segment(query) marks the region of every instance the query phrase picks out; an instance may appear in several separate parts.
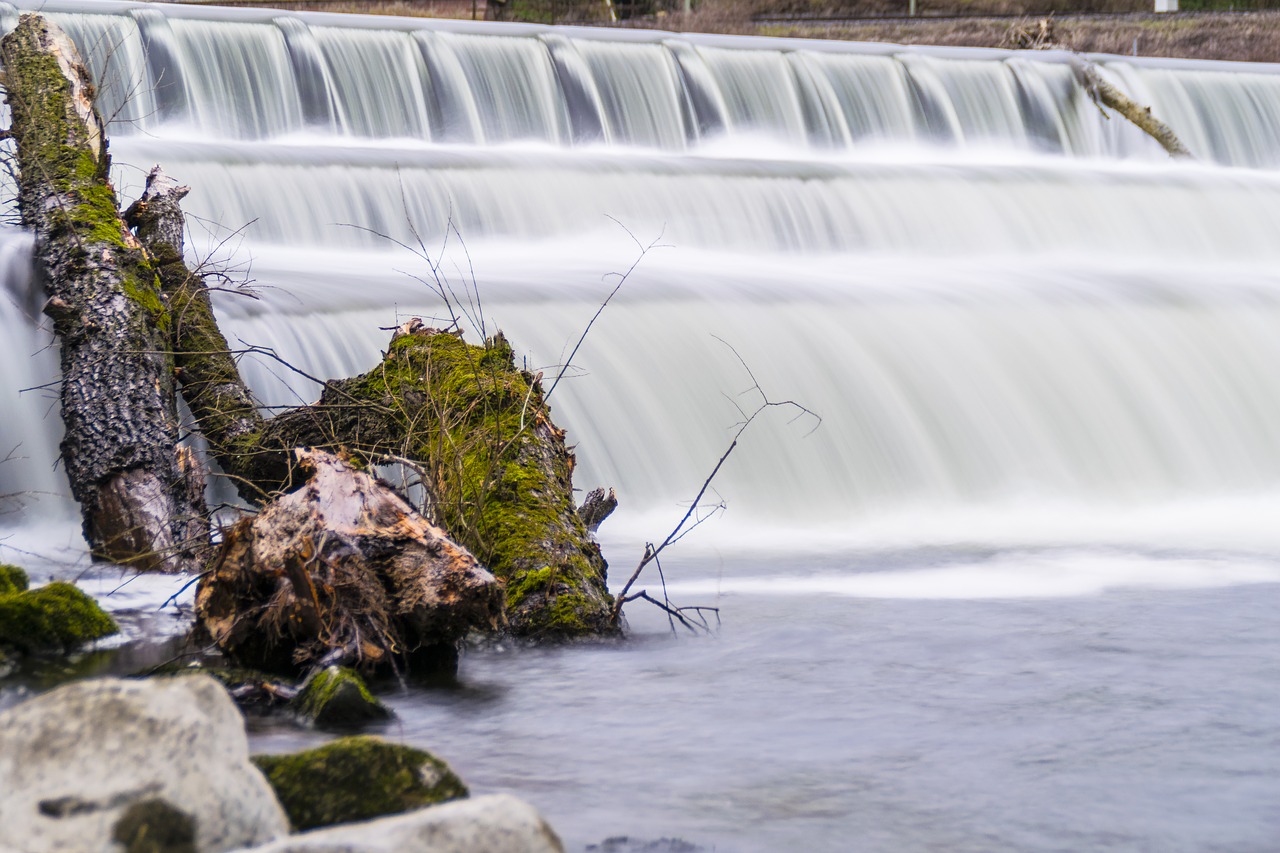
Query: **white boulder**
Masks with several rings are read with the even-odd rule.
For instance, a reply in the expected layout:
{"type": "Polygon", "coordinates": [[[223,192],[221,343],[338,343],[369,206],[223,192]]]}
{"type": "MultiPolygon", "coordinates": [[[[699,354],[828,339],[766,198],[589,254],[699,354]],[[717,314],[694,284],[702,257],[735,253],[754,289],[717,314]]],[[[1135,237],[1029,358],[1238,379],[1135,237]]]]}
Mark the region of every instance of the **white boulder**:
{"type": "Polygon", "coordinates": [[[252,849],[252,853],[480,853],[564,853],[560,839],[531,805],[511,795],[489,795],[430,807],[366,822],[341,825],[300,834],[252,849]]]}
{"type": "Polygon", "coordinates": [[[203,853],[215,853],[264,843],[288,834],[288,821],[263,775],[251,764],[242,716],[223,688],[208,676],[186,676],[143,680],[108,679],[74,682],[0,713],[0,848],[8,846],[30,853],[61,851],[122,851],[127,833],[169,834],[174,844],[203,853]],[[156,831],[145,826],[154,813],[168,825],[156,831]]]}

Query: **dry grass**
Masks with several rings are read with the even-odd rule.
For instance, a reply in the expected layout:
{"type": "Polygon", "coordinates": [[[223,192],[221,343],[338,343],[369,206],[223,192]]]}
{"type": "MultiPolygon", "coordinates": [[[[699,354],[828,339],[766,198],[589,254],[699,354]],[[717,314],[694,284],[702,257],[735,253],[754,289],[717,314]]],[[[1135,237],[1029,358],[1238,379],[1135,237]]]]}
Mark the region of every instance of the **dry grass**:
{"type": "MultiPolygon", "coordinates": [[[[907,14],[909,0],[702,0],[693,15],[683,17],[680,28],[688,30],[749,32],[757,20],[791,17],[852,18],[899,17],[907,14]]],[[[1150,0],[918,0],[918,14],[923,17],[937,16],[1028,15],[1141,12],[1150,8],[1150,0]]]]}
{"type": "MultiPolygon", "coordinates": [[[[304,11],[315,11],[412,17],[450,18],[472,18],[473,0],[218,0],[218,5],[249,7],[265,7],[304,11]]],[[[484,0],[475,0],[476,16],[483,19],[486,5],[484,0]]]]}
{"type": "MultiPolygon", "coordinates": [[[[1006,15],[1040,16],[1056,8],[1054,32],[1059,41],[1079,51],[1148,56],[1271,62],[1280,62],[1280,10],[1245,12],[1194,12],[1160,15],[1135,11],[1149,8],[1148,0],[918,0],[921,18],[829,22],[777,22],[776,17],[791,15],[840,17],[900,15],[908,0],[702,0],[692,14],[662,13],[624,22],[624,26],[670,30],[954,46],[1003,47],[1012,22],[1006,15]],[[973,17],[929,19],[947,14],[973,17]],[[1095,17],[1084,14],[1121,13],[1095,17]],[[775,21],[757,21],[774,15],[775,21]]],[[[286,7],[291,9],[446,18],[472,18],[473,0],[220,0],[229,5],[286,7]]],[[[572,0],[558,0],[559,20],[576,5],[572,0]]],[[[485,0],[475,0],[476,16],[485,17],[485,0]]],[[[552,0],[523,0],[529,7],[547,5],[552,0]]],[[[658,4],[677,5],[679,0],[657,0],[658,4]]]]}
{"type": "MultiPolygon", "coordinates": [[[[919,0],[922,18],[803,23],[757,22],[763,8],[779,10],[783,5],[830,8],[840,0],[749,0],[743,4],[730,0],[708,0],[692,15],[669,15],[629,23],[633,26],[652,26],[679,31],[778,36],[944,46],[1004,47],[1009,29],[1020,21],[996,16],[998,8],[1032,9],[1055,1],[1025,0],[1016,4],[1007,0],[954,0],[970,10],[982,9],[989,15],[929,20],[933,5],[944,0],[919,0]]],[[[1078,51],[1132,55],[1263,62],[1280,62],[1280,10],[1245,12],[1192,12],[1156,15],[1148,12],[1077,16],[1057,14],[1054,18],[1054,34],[1061,43],[1078,51]]],[[[868,9],[870,3],[892,3],[900,14],[904,0],[859,0],[859,9],[868,9]]],[[[1097,3],[1127,4],[1130,0],[1088,0],[1097,3]]],[[[1041,13],[1026,12],[1020,24],[1041,13]]]]}
{"type": "MultiPolygon", "coordinates": [[[[1215,13],[1164,15],[1146,14],[1104,18],[1057,18],[1054,31],[1061,43],[1078,51],[1130,55],[1267,62],[1280,62],[1280,11],[1246,13],[1215,13]]],[[[1005,19],[979,18],[959,20],[896,22],[870,22],[827,27],[797,26],[776,29],[769,34],[895,43],[990,47],[1002,47],[1011,24],[1005,19]]]]}

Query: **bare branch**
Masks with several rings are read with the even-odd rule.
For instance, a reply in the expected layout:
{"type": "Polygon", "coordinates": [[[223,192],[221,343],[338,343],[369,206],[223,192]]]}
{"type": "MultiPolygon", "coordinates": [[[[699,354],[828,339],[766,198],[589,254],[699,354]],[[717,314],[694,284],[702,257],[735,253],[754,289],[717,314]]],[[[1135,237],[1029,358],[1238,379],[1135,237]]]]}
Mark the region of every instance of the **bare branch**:
{"type": "Polygon", "coordinates": [[[549,401],[560,381],[572,364],[573,360],[594,324],[614,297],[618,293],[634,271],[652,250],[663,246],[660,242],[665,231],[665,226],[656,238],[647,245],[643,244],[628,228],[612,216],[606,216],[622,228],[639,248],[639,254],[625,273],[612,275],[619,275],[618,283],[599,306],[573,347],[568,358],[564,361],[544,398],[549,401]]]}
{"type": "Polygon", "coordinates": [[[773,401],[768,397],[746,361],[731,344],[713,335],[729,349],[751,379],[753,385],[742,394],[758,393],[762,402],[739,423],[728,445],[704,480],[684,514],[659,545],[646,544],[642,557],[615,600],[612,617],[615,624],[620,621],[622,608],[626,602],[635,598],[630,591],[648,565],[656,561],[665,549],[680,540],[726,507],[723,499],[709,508],[703,503],[709,491],[713,491],[713,482],[738,445],[746,430],[765,412],[774,409],[792,409],[796,411],[796,418],[810,417],[815,420],[814,430],[821,425],[821,417],[806,407],[792,400],[773,401]]]}

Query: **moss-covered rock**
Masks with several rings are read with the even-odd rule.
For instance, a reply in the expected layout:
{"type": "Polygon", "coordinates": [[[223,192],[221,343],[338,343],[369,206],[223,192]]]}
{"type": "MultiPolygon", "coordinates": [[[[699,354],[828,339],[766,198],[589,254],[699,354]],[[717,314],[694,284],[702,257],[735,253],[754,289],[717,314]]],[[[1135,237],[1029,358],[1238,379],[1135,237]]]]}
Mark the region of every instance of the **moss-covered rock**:
{"type": "Polygon", "coordinates": [[[289,755],[259,755],[251,759],[266,776],[296,831],[395,814],[468,796],[467,788],[446,763],[424,751],[366,736],[356,736],[337,740],[320,748],[289,755]]]}
{"type": "Polygon", "coordinates": [[[0,645],[7,645],[29,653],[34,652],[67,650],[79,645],[118,632],[118,627],[91,597],[69,583],[55,582],[32,590],[0,596],[0,645]]]}
{"type": "Polygon", "coordinates": [[[7,564],[0,564],[0,596],[23,592],[29,588],[29,577],[23,569],[15,565],[7,564]]]}
{"type": "Polygon", "coordinates": [[[321,727],[353,727],[368,723],[389,719],[393,713],[370,692],[364,682],[355,671],[344,667],[332,666],[313,675],[306,683],[292,705],[299,715],[321,727]]]}
{"type": "Polygon", "coordinates": [[[117,821],[113,827],[112,838],[123,846],[126,853],[197,853],[196,838],[196,822],[193,817],[160,798],[153,798],[137,802],[130,806],[117,821]]]}

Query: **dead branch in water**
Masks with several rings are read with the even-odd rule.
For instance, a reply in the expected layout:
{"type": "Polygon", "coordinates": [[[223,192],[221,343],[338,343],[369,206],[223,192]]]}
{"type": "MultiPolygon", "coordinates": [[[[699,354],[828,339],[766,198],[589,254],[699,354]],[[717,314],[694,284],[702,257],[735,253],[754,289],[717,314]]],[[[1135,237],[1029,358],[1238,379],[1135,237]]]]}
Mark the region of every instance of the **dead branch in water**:
{"type": "Polygon", "coordinates": [[[747,430],[766,412],[776,409],[789,409],[795,412],[794,420],[807,417],[815,420],[814,430],[822,424],[821,416],[794,400],[772,400],[767,395],[747,363],[733,346],[719,337],[714,336],[731,351],[751,380],[751,385],[740,396],[753,394],[759,396],[759,403],[750,412],[738,407],[744,419],[738,423],[730,441],[699,488],[694,498],[678,522],[658,545],[646,543],[641,559],[615,599],[611,617],[614,624],[621,624],[622,607],[629,601],[644,599],[660,605],[663,610],[692,630],[690,624],[682,614],[687,611],[719,611],[714,608],[679,608],[671,604],[665,589],[665,576],[662,577],[663,599],[659,603],[644,590],[631,591],[645,569],[652,563],[658,567],[661,576],[660,556],[669,547],[682,539],[726,507],[723,499],[710,506],[705,502],[715,480],[725,464],[737,448],[747,430]]]}
{"type": "MultiPolygon", "coordinates": [[[[1170,127],[1153,115],[1150,107],[1140,105],[1118,88],[1105,79],[1097,65],[1078,52],[1060,42],[1055,31],[1053,18],[1049,16],[1034,23],[1020,21],[1010,26],[1004,38],[1004,46],[1021,50],[1060,50],[1065,52],[1068,63],[1075,73],[1082,86],[1100,110],[1105,106],[1117,112],[1160,144],[1172,158],[1195,158],[1170,127]]],[[[1104,109],[1103,115],[1109,117],[1104,109]]]]}

